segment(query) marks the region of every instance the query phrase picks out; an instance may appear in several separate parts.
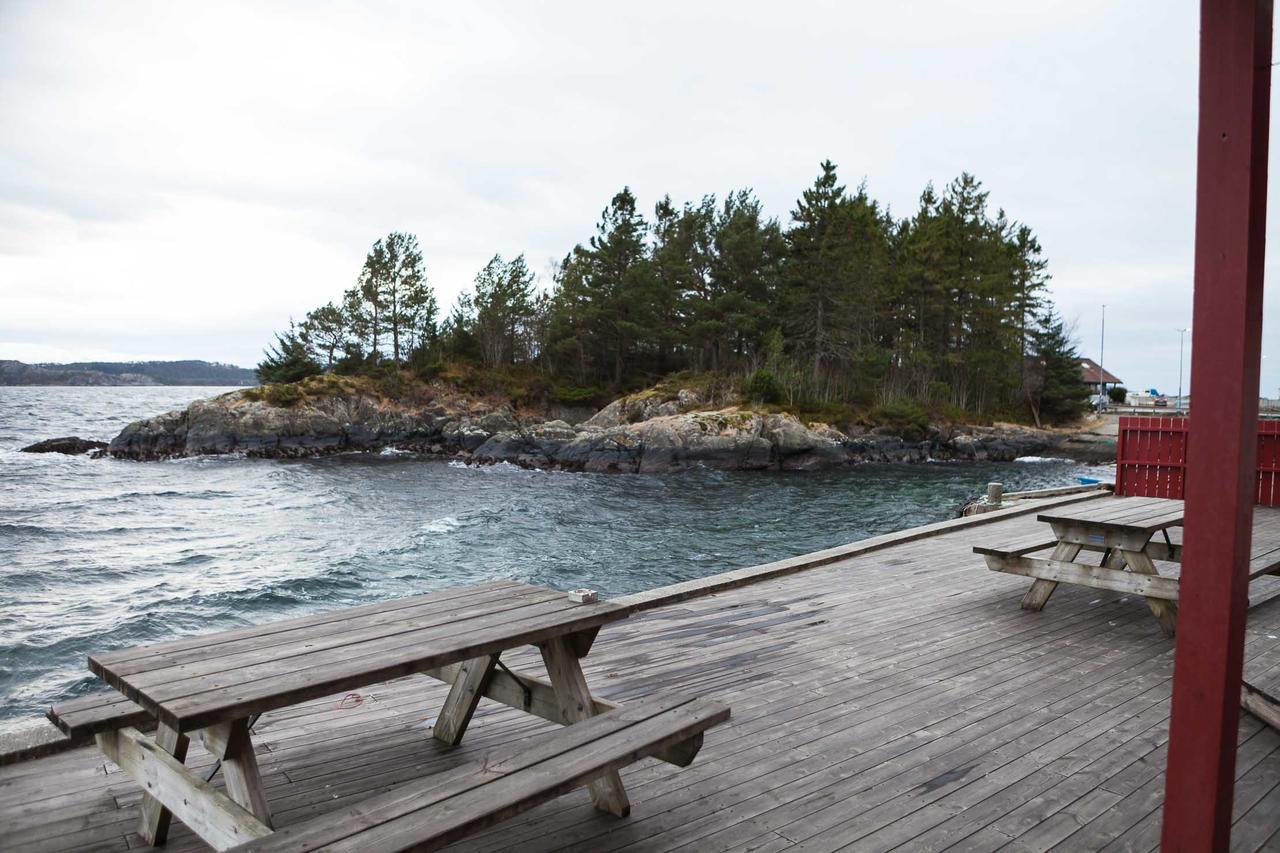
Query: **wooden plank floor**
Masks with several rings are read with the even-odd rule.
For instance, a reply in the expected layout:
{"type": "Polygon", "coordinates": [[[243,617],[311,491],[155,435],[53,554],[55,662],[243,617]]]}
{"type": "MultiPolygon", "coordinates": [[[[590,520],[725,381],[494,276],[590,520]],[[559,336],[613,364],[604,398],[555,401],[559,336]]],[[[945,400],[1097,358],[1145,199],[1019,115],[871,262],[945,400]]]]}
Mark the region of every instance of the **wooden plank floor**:
{"type": "MultiPolygon", "coordinates": [[[[730,704],[734,718],[707,734],[704,750],[687,770],[647,760],[623,772],[634,810],[625,822],[597,814],[581,790],[450,848],[462,851],[591,851],[954,850],[1152,850],[1158,843],[1173,650],[1141,599],[1061,585],[1041,614],[1018,608],[1028,580],[988,571],[970,546],[1028,535],[1039,526],[1032,515],[954,531],[790,575],[649,611],[603,630],[584,668],[596,693],[618,701],[664,688],[697,693],[730,704]]],[[[361,798],[382,787],[443,769],[550,725],[485,701],[458,749],[443,748],[423,730],[446,696],[442,684],[414,676],[348,697],[331,697],[267,715],[258,723],[259,758],[277,825],[287,825],[361,798]]],[[[137,848],[138,789],[89,749],[0,768],[0,850],[119,850],[137,848]]],[[[1234,849],[1280,851],[1280,733],[1245,715],[1240,725],[1234,849]]],[[[1280,666],[1280,596],[1280,577],[1257,580],[1247,648],[1248,672],[1272,673],[1280,666]]],[[[168,850],[204,849],[186,829],[175,824],[168,850]]],[[[542,672],[534,654],[520,653],[507,661],[513,668],[542,672]]],[[[193,745],[192,764],[209,763],[193,745]]]]}

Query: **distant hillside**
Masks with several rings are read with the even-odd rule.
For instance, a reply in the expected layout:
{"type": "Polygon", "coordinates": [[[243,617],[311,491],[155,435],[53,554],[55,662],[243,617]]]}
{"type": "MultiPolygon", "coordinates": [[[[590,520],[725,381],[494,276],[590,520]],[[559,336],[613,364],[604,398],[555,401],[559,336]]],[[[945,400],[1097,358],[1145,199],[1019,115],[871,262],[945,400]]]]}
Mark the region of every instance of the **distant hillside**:
{"type": "Polygon", "coordinates": [[[232,365],[195,360],[130,362],[88,362],[65,364],[39,364],[33,365],[11,360],[0,360],[0,385],[120,386],[174,385],[232,386],[257,385],[254,371],[232,365]]]}

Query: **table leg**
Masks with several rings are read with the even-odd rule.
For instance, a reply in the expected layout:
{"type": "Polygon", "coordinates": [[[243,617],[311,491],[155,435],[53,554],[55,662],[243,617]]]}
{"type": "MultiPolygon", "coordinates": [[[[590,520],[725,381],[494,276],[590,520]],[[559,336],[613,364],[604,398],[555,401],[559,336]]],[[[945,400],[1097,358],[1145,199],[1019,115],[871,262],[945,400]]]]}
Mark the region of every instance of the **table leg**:
{"type": "Polygon", "coordinates": [[[488,655],[465,661],[460,667],[452,683],[448,695],[432,729],[433,738],[451,746],[459,744],[483,694],[498,659],[498,655],[488,655]]]}
{"type": "MultiPolygon", "coordinates": [[[[557,637],[541,645],[541,652],[565,723],[570,725],[595,715],[595,707],[575,650],[573,640],[568,637],[557,637]]],[[[619,817],[626,817],[630,810],[630,804],[618,771],[611,771],[589,784],[590,792],[597,808],[619,817]]]]}
{"type": "MultiPolygon", "coordinates": [[[[171,822],[172,813],[150,794],[144,794],[141,804],[141,822],[139,833],[149,845],[159,846],[165,843],[171,822]]],[[[172,756],[178,763],[184,763],[189,745],[189,739],[174,727],[161,723],[156,730],[155,737],[156,745],[172,756]]]]}
{"type": "MultiPolygon", "coordinates": [[[[194,773],[168,751],[133,727],[97,732],[95,739],[104,756],[144,788],[144,792],[161,803],[165,814],[156,829],[167,829],[171,813],[215,850],[228,849],[271,834],[272,830],[245,807],[194,773]]],[[[185,740],[164,735],[169,742],[181,746],[185,740]]],[[[165,839],[162,831],[153,843],[162,843],[165,839]]],[[[154,829],[143,827],[148,833],[155,839],[154,829]]]]}
{"type": "Polygon", "coordinates": [[[260,773],[246,718],[224,723],[201,730],[202,741],[211,754],[221,760],[221,768],[228,796],[267,826],[271,826],[270,809],[263,790],[260,773]]]}
{"type": "MultiPolygon", "coordinates": [[[[1176,632],[1177,602],[1169,600],[1149,597],[1145,599],[1149,607],[1159,622],[1165,636],[1172,638],[1176,632]]],[[[1159,575],[1150,556],[1144,551],[1126,551],[1120,551],[1130,571],[1138,574],[1159,575]]]]}
{"type": "MultiPolygon", "coordinates": [[[[1021,608],[1038,612],[1043,608],[1058,585],[1056,581],[1037,578],[1022,599],[1021,608]]],[[[1063,562],[1072,562],[1082,549],[1081,545],[1064,542],[1059,542],[1055,547],[1051,555],[1050,559],[1063,562]]]]}

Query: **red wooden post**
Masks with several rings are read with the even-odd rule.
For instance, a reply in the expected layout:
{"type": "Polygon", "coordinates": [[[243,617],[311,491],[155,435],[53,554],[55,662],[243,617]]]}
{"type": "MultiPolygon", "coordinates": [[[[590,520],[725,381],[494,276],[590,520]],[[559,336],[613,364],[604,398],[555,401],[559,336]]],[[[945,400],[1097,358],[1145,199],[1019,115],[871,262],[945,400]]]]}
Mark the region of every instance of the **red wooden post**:
{"type": "Polygon", "coordinates": [[[1239,711],[1243,638],[1247,607],[1247,578],[1255,481],[1270,83],[1272,8],[1270,0],[1201,0],[1201,23],[1192,384],[1194,391],[1187,454],[1184,570],[1180,588],[1171,725],[1162,834],[1163,850],[1224,851],[1229,843],[1239,711]]]}

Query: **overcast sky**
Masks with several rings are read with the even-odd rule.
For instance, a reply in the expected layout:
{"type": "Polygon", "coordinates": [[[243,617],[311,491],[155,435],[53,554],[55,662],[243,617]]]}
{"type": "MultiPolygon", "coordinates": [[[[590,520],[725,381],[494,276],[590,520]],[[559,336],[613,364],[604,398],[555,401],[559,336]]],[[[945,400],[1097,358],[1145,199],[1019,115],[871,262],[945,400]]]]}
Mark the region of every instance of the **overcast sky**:
{"type": "MultiPolygon", "coordinates": [[[[201,358],[253,365],[272,332],[351,286],[371,242],[391,229],[418,234],[431,280],[446,307],[494,252],[526,255],[545,280],[551,262],[588,236],[613,192],[629,184],[647,210],[666,192],[678,201],[750,186],[782,221],[828,157],[851,187],[865,178],[872,195],[908,216],[927,181],[942,185],[966,169],[985,182],[992,204],[1036,230],[1049,260],[1055,300],[1077,327],[1083,354],[1098,358],[1101,306],[1107,303],[1106,366],[1131,386],[1177,391],[1180,327],[1190,325],[1196,100],[1197,10],[1191,0],[1031,2],[547,3],[28,3],[0,1],[0,358],[33,360],[201,358]]],[[[1263,393],[1280,390],[1279,298],[1273,284],[1264,330],[1263,393]]],[[[1280,257],[1273,191],[1269,267],[1280,257]]]]}

